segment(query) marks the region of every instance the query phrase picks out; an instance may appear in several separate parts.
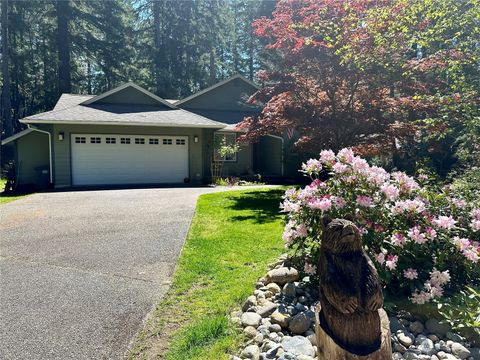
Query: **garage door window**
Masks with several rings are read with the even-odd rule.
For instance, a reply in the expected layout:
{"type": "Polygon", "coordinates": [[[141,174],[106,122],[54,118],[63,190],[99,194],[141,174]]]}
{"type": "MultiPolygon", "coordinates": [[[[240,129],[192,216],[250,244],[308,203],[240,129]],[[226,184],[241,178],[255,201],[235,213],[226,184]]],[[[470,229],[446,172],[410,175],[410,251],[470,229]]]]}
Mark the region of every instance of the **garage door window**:
{"type": "Polygon", "coordinates": [[[109,144],[115,144],[116,142],[116,138],[107,137],[106,139],[106,143],[109,144]]]}
{"type": "Polygon", "coordinates": [[[172,145],[172,139],[163,139],[163,145],[172,145]]]}
{"type": "Polygon", "coordinates": [[[75,137],[75,143],[82,143],[82,144],[86,143],[86,137],[75,137]]]}
{"type": "Polygon", "coordinates": [[[99,137],[91,137],[90,139],[90,143],[95,144],[100,144],[101,142],[101,138],[99,137]]]}
{"type": "Polygon", "coordinates": [[[176,145],[185,145],[186,143],[185,139],[176,139],[176,145]]]}
{"type": "Polygon", "coordinates": [[[152,145],[157,145],[159,144],[159,140],[157,139],[149,139],[149,144],[152,145]]]}
{"type": "Polygon", "coordinates": [[[130,144],[130,138],[121,138],[121,144],[130,144]]]}
{"type": "Polygon", "coordinates": [[[145,139],[143,138],[135,138],[135,144],[145,144],[145,139]]]}

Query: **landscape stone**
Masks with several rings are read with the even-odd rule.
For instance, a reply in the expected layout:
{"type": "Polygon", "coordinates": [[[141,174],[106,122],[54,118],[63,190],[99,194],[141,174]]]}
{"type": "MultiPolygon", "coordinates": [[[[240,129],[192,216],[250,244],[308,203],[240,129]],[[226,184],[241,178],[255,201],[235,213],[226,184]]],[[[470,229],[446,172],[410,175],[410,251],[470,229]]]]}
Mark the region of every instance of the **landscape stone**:
{"type": "Polygon", "coordinates": [[[287,328],[290,318],[288,315],[283,314],[278,311],[274,311],[271,316],[271,320],[272,324],[277,324],[281,326],[283,328],[287,328]]]}
{"type": "Polygon", "coordinates": [[[404,345],[404,346],[408,348],[411,344],[412,345],[415,339],[415,337],[409,332],[405,330],[400,330],[398,331],[397,331],[396,335],[400,343],[404,345]]]}
{"type": "Polygon", "coordinates": [[[275,283],[270,283],[266,285],[267,290],[273,293],[273,294],[277,294],[281,292],[281,289],[279,285],[275,283]]]}
{"type": "Polygon", "coordinates": [[[280,332],[282,329],[280,325],[278,324],[271,324],[268,328],[269,331],[274,332],[280,332]]]}
{"type": "Polygon", "coordinates": [[[272,302],[268,301],[261,307],[257,309],[256,313],[260,315],[263,318],[270,316],[276,309],[278,305],[272,302]]]}
{"type": "Polygon", "coordinates": [[[297,359],[296,355],[295,355],[291,353],[286,352],[282,354],[278,359],[279,360],[297,360],[297,359]]]}
{"type": "Polygon", "coordinates": [[[402,353],[402,354],[406,352],[407,350],[407,348],[403,345],[399,343],[395,343],[393,347],[393,350],[396,352],[402,353]]]}
{"type": "Polygon", "coordinates": [[[471,353],[466,347],[459,343],[458,342],[454,342],[451,346],[452,354],[463,360],[469,357],[471,353]]]}
{"type": "Polygon", "coordinates": [[[256,345],[249,345],[242,351],[241,356],[242,359],[246,359],[259,360],[260,356],[260,350],[258,346],[256,345]]]}
{"type": "Polygon", "coordinates": [[[480,360],[480,348],[474,347],[476,348],[472,348],[470,349],[471,355],[469,356],[473,357],[474,360],[480,360]]]}
{"type": "Polygon", "coordinates": [[[419,350],[424,354],[428,355],[432,355],[436,352],[435,349],[433,341],[427,338],[428,339],[423,340],[418,347],[419,350]]]}
{"type": "Polygon", "coordinates": [[[252,326],[248,326],[244,328],[244,334],[249,338],[254,338],[256,336],[257,332],[257,330],[252,326]]]}
{"type": "Polygon", "coordinates": [[[405,330],[405,326],[402,324],[400,322],[397,317],[389,317],[390,324],[390,328],[393,335],[394,334],[399,330],[405,330]]]}
{"type": "Polygon", "coordinates": [[[281,344],[275,344],[274,346],[269,349],[266,353],[266,358],[269,359],[275,359],[277,356],[278,350],[283,348],[281,344]]]}
{"type": "Polygon", "coordinates": [[[286,352],[289,352],[295,355],[305,355],[313,357],[315,356],[315,351],[313,347],[308,339],[302,336],[296,336],[292,337],[285,337],[282,341],[282,345],[286,352]]]}
{"type": "Polygon", "coordinates": [[[255,313],[251,312],[247,312],[243,313],[241,318],[243,326],[251,326],[255,327],[255,328],[259,326],[261,320],[261,316],[255,313]]]}
{"type": "Polygon", "coordinates": [[[299,280],[299,275],[298,271],[294,268],[290,267],[280,267],[282,268],[275,269],[268,271],[266,278],[266,284],[274,282],[282,286],[287,283],[299,280]]]}
{"type": "Polygon", "coordinates": [[[256,296],[252,295],[247,298],[247,300],[243,303],[242,307],[242,311],[245,312],[250,308],[256,305],[257,304],[257,300],[256,296]]]}
{"type": "Polygon", "coordinates": [[[452,332],[447,332],[446,334],[446,338],[455,342],[462,342],[466,340],[461,336],[452,332]]]}
{"type": "Polygon", "coordinates": [[[451,330],[450,326],[447,324],[442,324],[436,319],[428,319],[425,325],[428,331],[431,333],[438,335],[445,336],[447,332],[451,330]]]}
{"type": "Polygon", "coordinates": [[[296,289],[294,284],[290,282],[287,282],[283,287],[282,292],[285,296],[289,297],[294,298],[296,294],[296,289]]]}
{"type": "Polygon", "coordinates": [[[394,352],[396,353],[393,353],[392,359],[395,360],[400,360],[404,359],[402,354],[398,352],[394,352]]]}
{"type": "Polygon", "coordinates": [[[419,321],[415,321],[411,323],[410,322],[409,329],[410,331],[415,334],[415,335],[423,332],[424,330],[424,325],[419,321]]]}
{"type": "Polygon", "coordinates": [[[403,358],[407,360],[415,360],[419,359],[419,356],[413,352],[409,350],[410,351],[408,351],[403,354],[403,358]]]}
{"type": "Polygon", "coordinates": [[[304,333],[309,329],[311,320],[307,316],[305,313],[301,313],[296,315],[290,319],[288,327],[290,331],[294,334],[300,335],[304,333]]]}

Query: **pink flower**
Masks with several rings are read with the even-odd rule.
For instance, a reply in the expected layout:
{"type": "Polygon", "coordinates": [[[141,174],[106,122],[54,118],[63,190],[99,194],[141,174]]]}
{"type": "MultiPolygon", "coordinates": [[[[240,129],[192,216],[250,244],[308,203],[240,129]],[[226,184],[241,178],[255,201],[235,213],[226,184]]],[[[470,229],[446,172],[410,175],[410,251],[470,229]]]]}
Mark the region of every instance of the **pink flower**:
{"type": "Polygon", "coordinates": [[[428,179],[428,175],[424,174],[420,174],[419,176],[418,174],[418,179],[422,181],[424,181],[428,179]]]}
{"type": "Polygon", "coordinates": [[[371,166],[368,172],[368,181],[376,185],[380,185],[382,184],[390,178],[390,176],[383,168],[375,166],[371,166]]]}
{"type": "Polygon", "coordinates": [[[308,206],[313,209],[319,209],[323,211],[326,211],[330,209],[332,205],[332,201],[329,198],[325,197],[323,198],[315,198],[311,199],[308,203],[308,206]]]}
{"type": "Polygon", "coordinates": [[[451,199],[451,201],[454,205],[456,207],[460,209],[466,207],[467,203],[464,199],[460,199],[455,198],[451,199]]]}
{"type": "Polygon", "coordinates": [[[473,209],[471,213],[471,217],[474,219],[480,220],[480,208],[476,208],[474,209],[473,209]]]}
{"type": "Polygon", "coordinates": [[[374,227],[374,231],[378,233],[383,232],[384,230],[383,226],[379,224],[375,224],[374,227]]]}
{"type": "Polygon", "coordinates": [[[425,203],[419,199],[417,198],[413,200],[397,201],[396,201],[393,208],[392,209],[392,214],[396,215],[401,214],[405,212],[416,213],[421,213],[426,210],[425,203]]]}
{"type": "Polygon", "coordinates": [[[348,166],[339,162],[338,162],[333,165],[332,170],[336,173],[340,174],[344,173],[348,170],[348,166]]]}
{"type": "Polygon", "coordinates": [[[322,150],[320,153],[320,160],[324,163],[332,163],[334,160],[335,162],[335,153],[331,150],[322,150]]]}
{"type": "Polygon", "coordinates": [[[353,160],[355,156],[354,157],[354,153],[352,150],[348,148],[343,148],[345,149],[341,149],[338,153],[338,158],[342,161],[347,163],[351,163],[353,160]]]}
{"type": "Polygon", "coordinates": [[[417,289],[412,295],[411,301],[416,304],[425,304],[425,303],[430,301],[431,297],[431,295],[423,290],[419,292],[417,289]]]}
{"type": "Polygon", "coordinates": [[[385,254],[381,252],[376,255],[375,256],[376,261],[380,264],[383,264],[385,261],[385,254]]]}
{"type": "Polygon", "coordinates": [[[480,220],[478,219],[473,219],[471,223],[470,224],[470,228],[475,232],[480,231],[480,220]]]}
{"type": "Polygon", "coordinates": [[[317,267],[316,266],[309,263],[305,263],[304,268],[304,272],[309,275],[315,275],[317,271],[317,267]]]}
{"type": "Polygon", "coordinates": [[[437,234],[436,230],[431,227],[426,227],[425,229],[425,233],[428,238],[432,239],[436,238],[437,234]]]}
{"type": "Polygon", "coordinates": [[[427,242],[427,240],[425,234],[421,233],[420,228],[419,226],[415,226],[409,230],[408,233],[409,238],[413,240],[415,243],[420,244],[427,242]]]}
{"type": "Polygon", "coordinates": [[[381,186],[380,189],[385,195],[388,200],[395,200],[399,195],[399,189],[393,185],[385,184],[381,186]]]}
{"type": "Polygon", "coordinates": [[[474,263],[476,263],[478,262],[480,258],[478,254],[477,250],[472,247],[473,248],[466,249],[461,253],[470,261],[474,263]]]}
{"type": "Polygon", "coordinates": [[[457,222],[457,221],[454,220],[452,216],[439,216],[438,218],[433,220],[433,224],[440,228],[448,229],[448,230],[452,229],[457,222]]]}
{"type": "Polygon", "coordinates": [[[433,287],[443,286],[444,285],[450,281],[450,279],[449,270],[448,270],[441,272],[434,268],[430,274],[430,279],[429,284],[433,287]]]}
{"type": "Polygon", "coordinates": [[[333,196],[333,201],[336,208],[340,209],[346,206],[346,201],[342,197],[336,196],[334,198],[333,196]]]}
{"type": "Polygon", "coordinates": [[[398,182],[400,186],[400,190],[405,193],[409,194],[413,191],[417,190],[420,188],[418,184],[415,180],[404,173],[402,172],[395,172],[393,173],[392,174],[393,178],[398,182]]]}
{"type": "Polygon", "coordinates": [[[406,239],[404,235],[400,233],[395,233],[390,238],[393,245],[403,247],[406,242],[406,239]]]}
{"type": "Polygon", "coordinates": [[[296,227],[296,233],[297,237],[305,238],[308,234],[308,232],[306,226],[302,223],[296,227]]]}
{"type": "Polygon", "coordinates": [[[470,247],[470,240],[466,238],[460,238],[457,236],[453,238],[453,242],[460,251],[462,251],[470,247]]]}
{"type": "Polygon", "coordinates": [[[387,259],[385,264],[387,268],[391,270],[395,270],[395,269],[397,265],[398,260],[398,256],[396,255],[389,255],[388,254],[387,259]]]}
{"type": "Polygon", "coordinates": [[[320,161],[315,159],[309,159],[306,164],[304,162],[302,165],[302,171],[308,174],[311,174],[320,172],[322,169],[322,165],[320,161]]]}
{"type": "Polygon", "coordinates": [[[357,204],[364,207],[371,207],[373,203],[373,199],[368,196],[360,195],[362,196],[358,196],[356,200],[357,204]]]}
{"type": "Polygon", "coordinates": [[[409,269],[404,270],[404,277],[411,280],[418,278],[418,274],[417,270],[412,268],[407,268],[409,269]]]}
{"type": "Polygon", "coordinates": [[[300,210],[300,205],[297,203],[293,202],[289,200],[285,200],[284,202],[280,204],[280,208],[281,208],[283,212],[296,212],[300,210]]]}
{"type": "Polygon", "coordinates": [[[358,157],[354,157],[352,161],[352,167],[354,170],[355,171],[362,173],[366,173],[369,168],[370,168],[369,165],[365,159],[358,157]]]}

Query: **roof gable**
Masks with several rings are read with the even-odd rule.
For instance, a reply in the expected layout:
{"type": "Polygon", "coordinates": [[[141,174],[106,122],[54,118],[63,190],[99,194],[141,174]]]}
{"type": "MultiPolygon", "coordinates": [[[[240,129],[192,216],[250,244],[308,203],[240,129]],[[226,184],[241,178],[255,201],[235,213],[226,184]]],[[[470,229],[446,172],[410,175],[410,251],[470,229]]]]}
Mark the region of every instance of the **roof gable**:
{"type": "Polygon", "coordinates": [[[209,110],[213,109],[217,110],[238,111],[254,111],[258,108],[247,103],[248,98],[260,88],[257,85],[244,77],[240,75],[236,75],[228,79],[224,80],[175,103],[176,106],[189,109],[200,109],[209,110]]]}
{"type": "Polygon", "coordinates": [[[177,108],[167,101],[159,97],[145,89],[131,82],[130,82],[87,100],[81,103],[82,105],[103,104],[126,104],[149,105],[159,106],[173,109],[177,108]]]}

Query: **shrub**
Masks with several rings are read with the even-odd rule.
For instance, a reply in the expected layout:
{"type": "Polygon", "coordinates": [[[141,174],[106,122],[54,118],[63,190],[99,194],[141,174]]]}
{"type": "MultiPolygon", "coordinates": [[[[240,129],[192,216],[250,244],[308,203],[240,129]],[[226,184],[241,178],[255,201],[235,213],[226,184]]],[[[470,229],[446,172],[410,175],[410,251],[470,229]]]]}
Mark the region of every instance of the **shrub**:
{"type": "Polygon", "coordinates": [[[383,168],[369,165],[365,159],[357,156],[349,149],[342,149],[336,154],[330,150],[321,151],[319,159],[311,159],[302,166],[302,171],[312,179],[311,184],[302,189],[290,189],[286,191],[282,205],[283,210],[289,214],[283,237],[287,246],[305,261],[305,272],[314,275],[316,261],[322,234],[321,217],[326,214],[332,217],[344,217],[348,214],[353,215],[361,233],[366,251],[374,262],[389,294],[399,297],[410,297],[412,302],[419,304],[442,298],[443,294],[455,292],[467,285],[478,284],[480,274],[479,267],[480,208],[460,197],[452,197],[448,188],[432,190],[428,185],[428,176],[422,175],[416,180],[402,172],[387,172],[383,168]],[[327,172],[329,180],[321,181],[320,176],[324,179],[327,172]]]}

